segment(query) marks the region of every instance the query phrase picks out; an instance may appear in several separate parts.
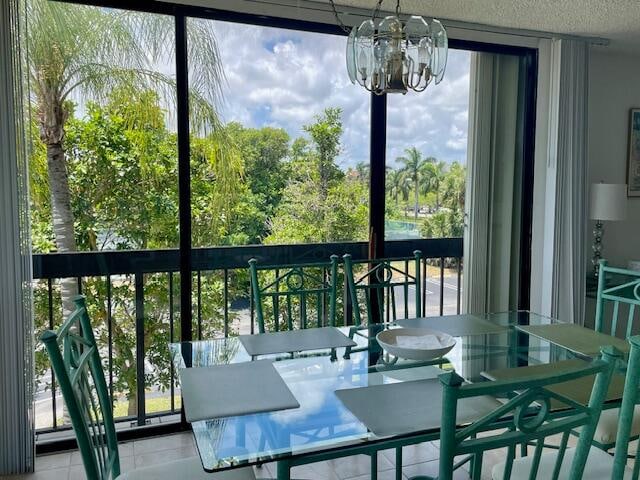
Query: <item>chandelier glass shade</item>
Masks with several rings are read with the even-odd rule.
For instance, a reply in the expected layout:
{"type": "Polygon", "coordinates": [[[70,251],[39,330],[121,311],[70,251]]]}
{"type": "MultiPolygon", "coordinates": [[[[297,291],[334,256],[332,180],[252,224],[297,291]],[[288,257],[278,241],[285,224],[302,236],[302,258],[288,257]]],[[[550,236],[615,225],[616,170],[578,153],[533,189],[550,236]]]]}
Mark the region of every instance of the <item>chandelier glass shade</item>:
{"type": "Polygon", "coordinates": [[[418,92],[424,91],[433,80],[437,85],[444,77],[448,52],[448,40],[446,30],[438,20],[426,21],[422,16],[411,16],[404,24],[398,16],[391,15],[386,17],[377,23],[375,18],[367,20],[351,30],[347,43],[346,59],[348,75],[352,83],[358,83],[369,91],[380,95],[386,93],[406,93],[409,89],[418,92]]]}

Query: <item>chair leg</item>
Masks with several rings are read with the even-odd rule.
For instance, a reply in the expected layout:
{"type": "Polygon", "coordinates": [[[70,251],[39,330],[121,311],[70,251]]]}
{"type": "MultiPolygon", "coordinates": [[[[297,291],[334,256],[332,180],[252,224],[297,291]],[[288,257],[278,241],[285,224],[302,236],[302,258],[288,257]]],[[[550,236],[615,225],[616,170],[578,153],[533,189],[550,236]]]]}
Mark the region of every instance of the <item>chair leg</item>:
{"type": "MultiPolygon", "coordinates": [[[[259,440],[259,451],[264,451],[266,446],[266,438],[264,434],[261,434],[259,440]]],[[[263,463],[261,462],[259,463],[257,463],[256,466],[258,468],[262,468],[263,463]]]]}
{"type": "Polygon", "coordinates": [[[396,474],[395,476],[396,480],[402,480],[402,472],[403,458],[403,454],[402,447],[397,447],[395,450],[395,456],[396,474]]]}
{"type": "Polygon", "coordinates": [[[520,447],[521,452],[521,457],[526,457],[528,454],[528,447],[526,443],[522,443],[520,447]]]}
{"type": "Polygon", "coordinates": [[[377,473],[378,467],[377,456],[378,452],[376,451],[370,455],[371,463],[371,471],[370,476],[371,480],[377,480],[377,473]]]}
{"type": "Polygon", "coordinates": [[[479,479],[481,478],[482,468],[482,456],[483,455],[479,454],[479,458],[475,453],[473,456],[472,464],[472,468],[470,474],[471,478],[475,479],[479,479]]]}
{"type": "Polygon", "coordinates": [[[277,480],[291,480],[290,474],[291,470],[289,462],[285,460],[282,460],[277,462],[277,480]]]}

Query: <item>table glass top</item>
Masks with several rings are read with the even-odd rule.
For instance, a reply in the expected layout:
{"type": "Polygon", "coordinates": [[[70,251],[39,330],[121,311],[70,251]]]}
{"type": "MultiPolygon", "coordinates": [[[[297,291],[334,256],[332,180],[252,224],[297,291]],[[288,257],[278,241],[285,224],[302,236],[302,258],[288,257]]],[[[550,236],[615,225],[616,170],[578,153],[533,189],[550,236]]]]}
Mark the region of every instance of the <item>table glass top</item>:
{"type": "MultiPolygon", "coordinates": [[[[312,451],[320,451],[364,441],[378,439],[339,401],[334,392],[338,390],[437,377],[444,370],[452,368],[468,382],[488,381],[482,373],[491,370],[549,363],[576,358],[589,360],[589,356],[579,354],[514,328],[518,325],[547,325],[561,322],[529,312],[511,312],[475,316],[506,328],[500,332],[456,337],[456,344],[439,366],[431,364],[400,360],[393,365],[381,363],[377,343],[372,346],[365,336],[375,337],[376,326],[364,330],[353,338],[365,351],[354,352],[344,359],[345,349],[338,349],[335,360],[328,352],[305,352],[297,355],[285,354],[259,357],[274,359],[274,366],[300,404],[298,409],[271,412],[194,422],[192,426],[198,450],[206,470],[213,471],[231,466],[264,462],[312,451]]],[[[236,337],[170,344],[172,359],[177,372],[186,367],[200,367],[253,361],[236,337]]],[[[381,413],[394,405],[380,405],[381,413]]],[[[416,433],[429,433],[423,430],[416,424],[416,433]]]]}

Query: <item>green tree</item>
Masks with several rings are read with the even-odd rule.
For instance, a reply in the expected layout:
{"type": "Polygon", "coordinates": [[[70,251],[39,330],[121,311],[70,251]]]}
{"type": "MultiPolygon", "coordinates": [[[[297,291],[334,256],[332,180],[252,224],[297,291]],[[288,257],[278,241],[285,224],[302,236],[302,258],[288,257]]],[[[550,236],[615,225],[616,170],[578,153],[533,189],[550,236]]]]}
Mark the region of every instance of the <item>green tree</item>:
{"type": "Polygon", "coordinates": [[[427,194],[431,192],[435,194],[436,201],[435,208],[437,212],[441,206],[441,193],[442,185],[446,177],[447,172],[446,167],[446,163],[441,161],[437,162],[434,158],[430,158],[420,166],[419,176],[423,193],[427,194]]]}
{"type": "Polygon", "coordinates": [[[287,186],[282,201],[273,218],[269,220],[269,229],[271,233],[265,238],[265,243],[270,244],[303,243],[317,243],[328,237],[324,220],[324,211],[325,205],[321,200],[316,183],[310,180],[292,182],[287,186]]]}
{"type": "Polygon", "coordinates": [[[387,192],[394,201],[397,208],[400,196],[404,201],[408,200],[410,185],[409,180],[404,171],[400,170],[392,169],[388,171],[386,176],[387,192]]]}
{"type": "Polygon", "coordinates": [[[462,210],[443,210],[428,216],[423,222],[420,230],[421,234],[424,238],[449,238],[460,237],[464,235],[464,223],[462,210]]]}
{"type": "Polygon", "coordinates": [[[289,136],[285,130],[279,128],[265,127],[258,129],[246,128],[236,122],[226,125],[225,130],[237,147],[244,163],[244,177],[248,188],[244,193],[235,216],[236,221],[229,240],[233,244],[259,243],[262,239],[268,235],[268,219],[272,217],[280,201],[289,176],[289,170],[287,166],[287,159],[289,155],[289,136]]]}
{"type": "Polygon", "coordinates": [[[370,176],[370,167],[368,163],[362,162],[358,162],[355,167],[356,178],[360,181],[368,184],[370,176]]]}
{"type": "Polygon", "coordinates": [[[290,180],[284,191],[283,196],[274,216],[270,221],[270,235],[265,239],[265,243],[275,244],[282,243],[307,243],[367,239],[368,207],[368,186],[356,178],[345,177],[335,163],[335,159],[339,152],[342,129],[339,109],[329,108],[321,115],[315,117],[315,123],[304,127],[311,137],[311,142],[297,139],[293,142],[291,150],[290,180]]]}
{"type": "Polygon", "coordinates": [[[466,184],[466,167],[458,162],[453,162],[448,171],[443,183],[443,203],[452,210],[457,209],[464,211],[466,184]]]}
{"type": "MultiPolygon", "coordinates": [[[[302,161],[307,162],[310,151],[310,143],[308,139],[303,137],[298,137],[292,142],[290,152],[290,158],[293,163],[302,161]]],[[[296,173],[292,171],[291,173],[296,173]]]]}
{"type": "Polygon", "coordinates": [[[416,221],[418,217],[419,203],[420,175],[424,164],[434,160],[430,158],[424,160],[420,151],[418,151],[416,147],[410,147],[405,149],[405,155],[397,158],[396,161],[400,162],[403,166],[402,169],[409,181],[413,183],[414,197],[414,217],[416,221]]]}
{"type": "Polygon", "coordinates": [[[328,241],[337,242],[363,240],[367,239],[369,209],[368,204],[369,188],[367,184],[360,181],[347,178],[337,183],[330,189],[327,201],[326,230],[326,237],[328,241]]]}
{"type": "Polygon", "coordinates": [[[444,208],[439,210],[434,214],[427,217],[424,221],[421,227],[421,234],[427,238],[460,237],[464,235],[464,207],[466,175],[466,167],[457,162],[453,162],[440,180],[439,188],[442,192],[442,199],[444,208]]]}
{"type": "MultiPolygon", "coordinates": [[[[72,113],[69,100],[78,92],[88,98],[102,99],[118,86],[131,85],[154,88],[165,93],[168,99],[175,94],[175,82],[172,77],[153,70],[154,63],[160,58],[170,61],[173,52],[169,38],[172,34],[170,19],[160,16],[119,13],[105,9],[38,0],[30,0],[27,4],[27,28],[28,69],[40,138],[45,147],[53,234],[58,252],[76,251],[78,246],[68,174],[67,155],[64,147],[65,127],[72,113]]],[[[212,102],[219,92],[221,77],[215,41],[210,30],[197,21],[191,21],[189,31],[191,63],[191,84],[198,88],[192,91],[192,120],[196,129],[208,125],[216,128],[218,122],[212,102]]],[[[78,291],[74,279],[62,280],[63,304],[66,315],[74,309],[69,299],[78,291]]]]}
{"type": "MultiPolygon", "coordinates": [[[[192,243],[197,246],[220,245],[226,243],[225,239],[234,228],[236,220],[236,207],[248,189],[242,181],[244,173],[244,167],[241,155],[234,145],[227,143],[224,132],[215,132],[205,137],[197,138],[191,137],[191,164],[190,175],[192,191],[191,211],[192,221],[192,243]]],[[[173,220],[175,226],[176,216],[173,220]]]]}
{"type": "Polygon", "coordinates": [[[292,183],[288,186],[281,204],[272,220],[271,233],[264,241],[269,244],[309,243],[366,240],[368,220],[368,187],[356,179],[346,179],[336,183],[330,188],[324,205],[320,204],[320,197],[317,191],[317,185],[310,181],[292,183]]]}
{"type": "MultiPolygon", "coordinates": [[[[67,121],[64,147],[67,154],[68,177],[72,211],[76,224],[76,236],[79,248],[89,250],[116,249],[175,248],[178,243],[178,232],[175,227],[178,214],[177,169],[177,137],[166,128],[158,94],[152,91],[127,89],[115,90],[104,106],[88,102],[83,119],[71,117],[67,121]]],[[[242,164],[239,154],[232,149],[219,156],[220,145],[215,132],[204,137],[192,137],[192,158],[193,234],[195,241],[224,242],[242,188],[242,164]]],[[[114,392],[128,401],[128,415],[137,414],[135,349],[136,341],[135,301],[132,297],[134,277],[111,277],[111,321],[113,344],[114,392]]],[[[146,275],[144,280],[145,302],[144,345],[146,358],[153,366],[145,375],[145,383],[167,389],[170,381],[167,341],[170,337],[168,279],[166,274],[146,275]]],[[[223,281],[218,274],[204,275],[201,282],[201,304],[205,336],[222,331],[223,281]]],[[[103,278],[85,278],[83,287],[98,338],[105,345],[108,339],[106,282],[103,278]]],[[[42,235],[41,244],[53,246],[53,233],[45,227],[51,223],[49,196],[42,186],[32,196],[34,215],[32,225],[42,235]]],[[[48,328],[47,284],[35,290],[36,329],[48,328]]],[[[31,184],[35,184],[42,178],[45,149],[36,139],[31,165],[31,184]]],[[[37,371],[42,374],[49,364],[40,344],[36,352],[37,371]]],[[[56,325],[62,320],[60,304],[63,296],[54,293],[56,325]]],[[[174,287],[174,300],[179,298],[179,290],[174,287]]]]}
{"type": "Polygon", "coordinates": [[[325,201],[327,197],[331,182],[339,178],[343,175],[335,163],[335,159],[340,152],[340,138],[342,134],[342,125],[341,116],[342,112],[340,108],[326,108],[322,115],[315,116],[315,122],[303,127],[305,131],[309,134],[314,145],[315,164],[317,169],[317,180],[321,202],[325,201]]]}

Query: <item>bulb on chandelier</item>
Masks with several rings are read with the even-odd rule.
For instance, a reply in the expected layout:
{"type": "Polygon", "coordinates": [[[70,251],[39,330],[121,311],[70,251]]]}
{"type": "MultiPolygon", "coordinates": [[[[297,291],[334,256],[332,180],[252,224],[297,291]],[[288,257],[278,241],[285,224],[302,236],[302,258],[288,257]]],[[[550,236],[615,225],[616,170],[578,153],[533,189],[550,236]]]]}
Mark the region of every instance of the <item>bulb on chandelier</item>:
{"type": "Polygon", "coordinates": [[[411,16],[404,24],[397,14],[383,18],[377,25],[375,17],[365,21],[358,27],[354,27],[348,36],[346,56],[347,69],[350,80],[379,95],[386,93],[405,93],[410,89],[417,92],[423,92],[433,80],[437,85],[442,81],[446,66],[448,50],[448,40],[445,28],[439,21],[434,19],[430,23],[420,16],[411,16]]]}

